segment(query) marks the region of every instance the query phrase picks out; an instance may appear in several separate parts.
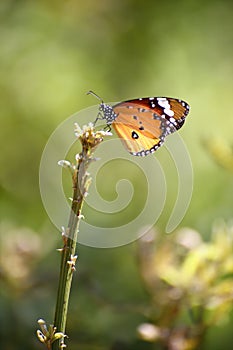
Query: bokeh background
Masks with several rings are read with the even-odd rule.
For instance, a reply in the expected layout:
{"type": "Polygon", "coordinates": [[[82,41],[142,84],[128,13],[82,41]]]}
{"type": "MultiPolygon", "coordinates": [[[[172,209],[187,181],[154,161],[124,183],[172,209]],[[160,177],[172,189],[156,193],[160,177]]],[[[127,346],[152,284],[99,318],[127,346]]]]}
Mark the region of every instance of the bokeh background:
{"type": "MultiPolygon", "coordinates": [[[[38,176],[40,159],[47,140],[53,131],[65,118],[97,102],[85,93],[91,89],[107,101],[119,101],[137,97],[156,96],[170,96],[182,98],[191,105],[191,112],[181,133],[191,156],[194,173],[194,187],[192,200],[187,213],[180,226],[188,226],[198,231],[204,239],[208,240],[215,220],[224,220],[228,223],[232,218],[232,205],[233,183],[231,170],[217,163],[209,150],[213,148],[218,153],[223,145],[230,145],[232,141],[233,116],[232,107],[233,85],[233,5],[232,1],[171,0],[165,1],[114,0],[58,1],[1,0],[0,5],[0,79],[1,119],[0,138],[1,156],[0,190],[1,222],[0,251],[1,257],[0,276],[1,280],[0,301],[0,347],[6,349],[39,349],[44,347],[36,340],[37,318],[44,318],[48,323],[53,321],[59,265],[60,232],[52,225],[43,207],[40,195],[38,176]]],[[[116,249],[96,249],[79,245],[78,249],[79,259],[73,285],[69,312],[68,331],[70,338],[69,345],[71,349],[147,349],[149,345],[137,341],[136,327],[146,319],[136,306],[147,303],[148,296],[143,288],[136,262],[136,243],[116,249]]],[[[233,340],[231,318],[226,322],[210,329],[203,345],[203,349],[228,349],[233,340]]],[[[157,226],[162,233],[174,201],[177,184],[171,177],[168,181],[172,200],[168,201],[157,226]]],[[[167,172],[165,157],[162,148],[159,154],[167,172]]],[[[109,195],[104,183],[105,197],[111,199],[112,187],[109,195]]],[[[113,181],[114,169],[108,173],[109,182],[113,181]]],[[[131,207],[132,212],[138,209],[138,200],[131,207]]],[[[136,183],[135,191],[140,191],[141,187],[136,183]]],[[[118,215],[119,223],[126,217],[118,215]]],[[[94,220],[98,220],[98,215],[92,213],[94,220]]]]}

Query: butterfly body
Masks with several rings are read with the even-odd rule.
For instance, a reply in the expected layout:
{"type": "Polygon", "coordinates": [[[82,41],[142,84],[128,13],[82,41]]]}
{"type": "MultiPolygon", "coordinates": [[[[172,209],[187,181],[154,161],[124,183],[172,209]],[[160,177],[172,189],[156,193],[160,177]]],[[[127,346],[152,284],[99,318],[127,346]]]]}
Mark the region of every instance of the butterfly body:
{"type": "Polygon", "coordinates": [[[179,99],[163,97],[150,97],[148,98],[142,98],[121,102],[113,106],[106,104],[102,101],[99,108],[102,117],[96,119],[105,119],[108,126],[112,126],[122,141],[127,150],[133,155],[138,156],[145,156],[156,151],[164,142],[166,136],[180,129],[184,123],[190,108],[188,104],[184,101],[179,99]]]}

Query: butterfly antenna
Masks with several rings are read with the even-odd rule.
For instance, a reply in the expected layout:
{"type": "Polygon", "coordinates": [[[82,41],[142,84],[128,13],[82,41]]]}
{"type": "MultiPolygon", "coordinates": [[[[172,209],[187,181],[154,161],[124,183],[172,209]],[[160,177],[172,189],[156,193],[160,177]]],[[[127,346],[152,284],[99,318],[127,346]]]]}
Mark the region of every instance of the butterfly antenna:
{"type": "Polygon", "coordinates": [[[105,103],[104,102],[97,94],[90,90],[90,91],[87,92],[87,95],[90,95],[88,94],[95,96],[99,101],[100,99],[101,103],[105,103]]]}

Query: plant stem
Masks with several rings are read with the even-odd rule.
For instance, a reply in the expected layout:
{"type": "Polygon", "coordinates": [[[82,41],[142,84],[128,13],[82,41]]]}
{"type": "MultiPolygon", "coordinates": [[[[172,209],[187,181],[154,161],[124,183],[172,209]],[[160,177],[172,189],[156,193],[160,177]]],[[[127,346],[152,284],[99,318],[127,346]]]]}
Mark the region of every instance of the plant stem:
{"type": "MultiPolygon", "coordinates": [[[[72,203],[68,225],[65,235],[63,232],[64,245],[61,251],[62,251],[59,282],[58,289],[54,323],[57,332],[61,332],[65,335],[69,298],[73,274],[75,270],[75,261],[77,257],[75,256],[78,232],[80,221],[82,217],[81,213],[87,191],[90,184],[90,180],[86,171],[91,161],[93,160],[91,156],[93,148],[104,139],[101,139],[105,132],[94,132],[92,126],[85,128],[80,135],[80,129],[78,129],[79,133],[78,136],[82,144],[82,151],[77,158],[77,165],[73,169],[73,174],[72,178],[73,182],[73,194],[72,203]]],[[[52,349],[57,350],[62,349],[64,345],[64,336],[61,340],[52,342],[52,349]]]]}

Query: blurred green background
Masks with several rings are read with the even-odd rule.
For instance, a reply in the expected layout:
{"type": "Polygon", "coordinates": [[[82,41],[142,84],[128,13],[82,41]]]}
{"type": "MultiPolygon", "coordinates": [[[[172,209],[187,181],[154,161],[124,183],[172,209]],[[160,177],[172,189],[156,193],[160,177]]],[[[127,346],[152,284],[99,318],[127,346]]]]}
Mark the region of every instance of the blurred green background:
{"type": "MultiPolygon", "coordinates": [[[[181,133],[191,156],[194,172],[194,189],[191,204],[181,226],[189,226],[199,231],[204,239],[208,239],[212,226],[216,219],[232,220],[233,175],[215,162],[202,140],[207,139],[213,146],[221,139],[229,145],[232,141],[233,116],[232,109],[233,83],[233,2],[229,0],[217,1],[185,0],[153,1],[126,0],[78,1],[72,0],[60,1],[1,0],[0,5],[0,81],[1,117],[0,140],[1,145],[0,202],[1,207],[0,326],[0,344],[2,349],[36,349],[43,348],[36,339],[37,319],[42,318],[49,322],[53,321],[57,281],[59,270],[59,255],[54,251],[61,245],[60,234],[50,221],[41,202],[38,179],[40,158],[48,138],[59,123],[76,112],[97,103],[86,91],[93,90],[106,101],[119,101],[137,97],[156,96],[170,96],[182,98],[191,105],[191,112],[181,133]]],[[[134,310],[133,305],[146,303],[147,295],[143,289],[135,260],[135,243],[116,249],[97,249],[79,246],[78,271],[75,275],[70,304],[68,327],[70,349],[131,349],[130,343],[133,349],[147,349],[147,345],[137,343],[136,328],[144,320],[144,316],[134,310]]],[[[233,340],[232,329],[229,322],[211,331],[204,344],[204,349],[228,349],[233,340]]],[[[169,202],[157,225],[162,231],[172,207],[169,202]]]]}

